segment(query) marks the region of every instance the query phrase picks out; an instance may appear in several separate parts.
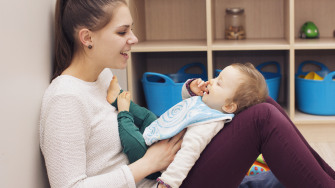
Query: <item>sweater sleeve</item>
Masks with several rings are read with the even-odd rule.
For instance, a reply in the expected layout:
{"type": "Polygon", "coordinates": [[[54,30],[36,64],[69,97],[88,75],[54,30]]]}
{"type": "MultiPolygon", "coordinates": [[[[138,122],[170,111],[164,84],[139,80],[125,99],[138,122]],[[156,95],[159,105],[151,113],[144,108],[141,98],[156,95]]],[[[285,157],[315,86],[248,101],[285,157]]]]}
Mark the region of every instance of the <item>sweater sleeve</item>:
{"type": "Polygon", "coordinates": [[[186,132],[184,136],[181,148],[176,155],[173,161],[162,175],[157,180],[174,188],[180,187],[180,186],[195,163],[198,159],[201,153],[214,136],[222,129],[224,125],[224,121],[217,121],[200,125],[192,126],[188,127],[186,132]]]}
{"type": "Polygon", "coordinates": [[[131,172],[128,166],[124,165],[111,171],[111,172],[95,176],[88,177],[86,173],[86,146],[90,132],[89,121],[87,118],[86,106],[75,96],[55,96],[48,102],[47,106],[43,111],[43,116],[41,119],[41,149],[44,157],[51,186],[56,188],[60,187],[64,188],[77,187],[88,187],[92,188],[99,187],[135,187],[135,183],[131,172]]]}

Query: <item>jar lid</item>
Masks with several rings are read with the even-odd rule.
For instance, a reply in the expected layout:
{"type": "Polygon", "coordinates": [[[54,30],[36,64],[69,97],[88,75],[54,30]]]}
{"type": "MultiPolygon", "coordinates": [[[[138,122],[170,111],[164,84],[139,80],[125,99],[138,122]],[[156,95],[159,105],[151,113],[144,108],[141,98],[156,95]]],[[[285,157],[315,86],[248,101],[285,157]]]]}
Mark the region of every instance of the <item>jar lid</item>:
{"type": "Polygon", "coordinates": [[[244,12],[244,8],[227,8],[226,11],[226,13],[233,14],[240,14],[244,12]]]}

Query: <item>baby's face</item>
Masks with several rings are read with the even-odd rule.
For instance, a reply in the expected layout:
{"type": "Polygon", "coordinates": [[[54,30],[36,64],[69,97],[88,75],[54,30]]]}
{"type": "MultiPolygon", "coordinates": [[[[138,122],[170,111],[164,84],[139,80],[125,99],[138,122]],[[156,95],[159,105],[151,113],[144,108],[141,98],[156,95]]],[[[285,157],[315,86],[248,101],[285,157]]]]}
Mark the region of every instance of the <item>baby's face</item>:
{"type": "Polygon", "coordinates": [[[233,96],[242,80],[242,75],[238,70],[231,66],[228,66],[222,70],[220,74],[217,78],[213,79],[210,80],[208,85],[207,87],[209,91],[209,92],[205,94],[204,95],[202,99],[205,104],[214,109],[225,112],[224,107],[230,104],[226,104],[226,100],[233,97],[233,96]]]}

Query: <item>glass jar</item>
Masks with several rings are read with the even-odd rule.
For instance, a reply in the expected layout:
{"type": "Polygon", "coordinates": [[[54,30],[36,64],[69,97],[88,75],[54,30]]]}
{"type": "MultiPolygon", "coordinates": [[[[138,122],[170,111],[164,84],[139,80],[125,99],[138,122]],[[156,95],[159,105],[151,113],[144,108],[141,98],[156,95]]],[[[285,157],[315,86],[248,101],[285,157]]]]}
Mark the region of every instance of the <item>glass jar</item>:
{"type": "Polygon", "coordinates": [[[228,8],[226,9],[225,22],[225,39],[232,40],[236,40],[245,39],[246,37],[245,22],[245,18],[244,9],[242,8],[228,8]]]}

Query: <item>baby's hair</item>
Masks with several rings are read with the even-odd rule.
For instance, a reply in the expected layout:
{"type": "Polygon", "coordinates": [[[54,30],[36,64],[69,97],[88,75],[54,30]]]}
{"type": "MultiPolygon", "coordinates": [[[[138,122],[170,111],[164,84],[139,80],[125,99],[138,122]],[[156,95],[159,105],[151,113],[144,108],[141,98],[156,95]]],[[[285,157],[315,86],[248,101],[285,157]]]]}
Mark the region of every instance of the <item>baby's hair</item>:
{"type": "Polygon", "coordinates": [[[237,110],[236,108],[235,114],[236,114],[245,109],[253,105],[264,102],[268,96],[268,91],[265,79],[263,75],[250,63],[240,64],[242,63],[235,63],[231,65],[232,67],[238,70],[243,74],[242,79],[239,86],[238,87],[234,96],[230,101],[227,101],[228,103],[233,102],[237,104],[237,110]]]}

